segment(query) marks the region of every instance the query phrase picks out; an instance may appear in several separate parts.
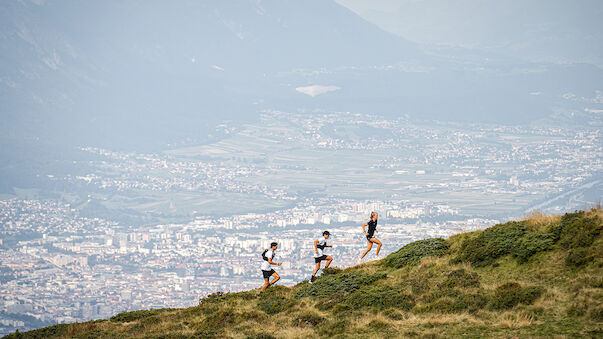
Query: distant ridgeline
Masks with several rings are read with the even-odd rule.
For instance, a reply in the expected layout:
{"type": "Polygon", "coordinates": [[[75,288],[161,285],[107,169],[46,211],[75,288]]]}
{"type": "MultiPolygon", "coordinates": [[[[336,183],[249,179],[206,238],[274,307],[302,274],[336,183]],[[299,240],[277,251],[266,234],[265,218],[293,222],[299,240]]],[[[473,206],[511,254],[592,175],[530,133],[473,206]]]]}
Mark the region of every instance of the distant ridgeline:
{"type": "MultiPolygon", "coordinates": [[[[589,337],[603,336],[603,249],[601,235],[603,224],[603,211],[598,207],[561,216],[532,215],[524,220],[496,225],[485,230],[459,234],[446,239],[425,239],[408,244],[385,258],[345,269],[329,268],[312,284],[302,282],[293,287],[274,286],[268,289],[260,298],[256,298],[257,290],[234,293],[216,293],[200,300],[199,306],[183,309],[164,309],[135,311],[118,314],[107,320],[57,325],[28,332],[11,334],[6,338],[91,338],[95,337],[110,338],[184,338],[193,337],[239,338],[326,337],[330,336],[380,338],[424,336],[435,337],[467,336],[478,337],[584,336],[589,337]]],[[[258,287],[263,282],[258,275],[258,287]]]]}

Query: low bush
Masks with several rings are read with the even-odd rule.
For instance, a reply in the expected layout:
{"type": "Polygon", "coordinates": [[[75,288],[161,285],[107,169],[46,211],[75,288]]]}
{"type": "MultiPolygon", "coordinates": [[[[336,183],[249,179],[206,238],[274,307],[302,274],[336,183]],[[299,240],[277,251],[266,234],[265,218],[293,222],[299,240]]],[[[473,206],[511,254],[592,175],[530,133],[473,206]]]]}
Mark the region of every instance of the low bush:
{"type": "Polygon", "coordinates": [[[565,261],[566,266],[573,267],[580,267],[586,264],[595,258],[590,254],[590,250],[587,248],[576,248],[569,250],[567,255],[565,261]]]}
{"type": "Polygon", "coordinates": [[[460,287],[464,288],[473,287],[480,287],[479,276],[477,273],[473,272],[469,273],[464,269],[459,269],[453,271],[449,273],[447,278],[442,283],[438,284],[438,288],[449,288],[460,287]]]}
{"type": "Polygon", "coordinates": [[[560,246],[567,249],[583,247],[589,247],[599,235],[603,227],[603,221],[596,215],[589,215],[584,211],[578,211],[580,212],[567,213],[563,216],[558,227],[554,228],[551,233],[557,239],[560,246]]]}
{"type": "Polygon", "coordinates": [[[381,310],[388,308],[395,308],[407,311],[411,309],[414,305],[414,301],[412,297],[395,288],[388,286],[368,286],[360,289],[347,297],[345,302],[352,307],[356,309],[367,308],[371,308],[381,310]]]}
{"type": "Polygon", "coordinates": [[[468,238],[463,241],[459,250],[457,261],[466,261],[471,263],[476,266],[484,266],[492,264],[498,258],[504,255],[511,253],[519,239],[526,233],[526,227],[523,223],[514,221],[503,224],[499,224],[480,232],[475,238],[468,238]]]}
{"type": "Polygon", "coordinates": [[[502,285],[497,288],[494,295],[491,300],[490,307],[495,310],[509,309],[521,303],[521,304],[530,305],[544,293],[544,288],[537,286],[522,287],[520,284],[514,282],[510,282],[502,285]]]}
{"type": "Polygon", "coordinates": [[[417,265],[423,257],[430,256],[440,256],[445,254],[448,250],[448,245],[444,239],[440,238],[432,238],[416,241],[406,245],[397,251],[390,254],[384,260],[384,264],[389,267],[398,268],[409,265],[417,265]]]}
{"type": "Polygon", "coordinates": [[[519,263],[523,263],[527,262],[530,257],[537,253],[553,249],[554,241],[552,234],[544,233],[529,232],[519,239],[512,250],[512,255],[517,259],[519,263]]]}
{"type": "Polygon", "coordinates": [[[354,271],[324,276],[319,277],[313,284],[304,284],[295,292],[294,297],[296,299],[304,297],[329,297],[335,294],[349,294],[354,292],[360,288],[369,285],[378,280],[386,277],[386,274],[381,273],[369,274],[354,271]]]}
{"type": "Polygon", "coordinates": [[[281,296],[272,296],[270,297],[263,297],[259,300],[258,304],[258,308],[267,314],[276,314],[281,312],[287,309],[289,305],[290,300],[285,297],[281,296]]]}
{"type": "Polygon", "coordinates": [[[528,232],[525,223],[513,221],[503,224],[498,224],[481,232],[475,237],[465,239],[460,246],[459,253],[453,262],[460,262],[464,261],[469,262],[476,266],[482,266],[493,265],[499,257],[509,254],[516,258],[519,263],[525,263],[534,255],[540,252],[552,250],[555,242],[556,236],[552,233],[528,232]]]}

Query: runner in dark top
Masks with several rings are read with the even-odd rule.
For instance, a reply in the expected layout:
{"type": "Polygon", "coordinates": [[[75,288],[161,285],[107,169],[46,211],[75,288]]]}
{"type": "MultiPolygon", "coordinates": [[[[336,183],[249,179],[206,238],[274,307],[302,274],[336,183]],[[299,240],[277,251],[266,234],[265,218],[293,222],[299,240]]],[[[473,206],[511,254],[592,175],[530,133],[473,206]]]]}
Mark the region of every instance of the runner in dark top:
{"type": "Polygon", "coordinates": [[[378,214],[375,212],[371,212],[370,219],[367,223],[363,224],[362,227],[364,233],[367,239],[367,244],[368,248],[365,250],[361,256],[361,259],[371,250],[374,243],[378,245],[376,254],[378,257],[382,244],[374,235],[375,232],[379,233],[376,228],[378,220],[378,214]],[[368,233],[365,228],[368,224],[368,233]]]}

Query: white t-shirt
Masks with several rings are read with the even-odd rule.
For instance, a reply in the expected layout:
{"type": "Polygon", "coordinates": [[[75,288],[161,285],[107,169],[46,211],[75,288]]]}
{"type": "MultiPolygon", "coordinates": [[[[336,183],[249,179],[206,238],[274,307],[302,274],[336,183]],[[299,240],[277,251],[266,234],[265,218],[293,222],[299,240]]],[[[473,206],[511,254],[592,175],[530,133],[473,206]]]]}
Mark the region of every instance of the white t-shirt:
{"type": "MultiPolygon", "coordinates": [[[[261,270],[268,271],[272,270],[271,265],[268,261],[264,260],[263,259],[261,266],[261,270]]],[[[272,249],[269,249],[265,254],[266,257],[272,259],[270,260],[274,259],[275,254],[272,249]]]]}
{"type": "Polygon", "coordinates": [[[327,239],[323,237],[317,239],[318,243],[316,247],[317,253],[313,251],[314,255],[314,257],[321,257],[323,254],[324,256],[324,250],[323,250],[319,247],[323,247],[323,245],[326,249],[327,243],[327,239]]]}

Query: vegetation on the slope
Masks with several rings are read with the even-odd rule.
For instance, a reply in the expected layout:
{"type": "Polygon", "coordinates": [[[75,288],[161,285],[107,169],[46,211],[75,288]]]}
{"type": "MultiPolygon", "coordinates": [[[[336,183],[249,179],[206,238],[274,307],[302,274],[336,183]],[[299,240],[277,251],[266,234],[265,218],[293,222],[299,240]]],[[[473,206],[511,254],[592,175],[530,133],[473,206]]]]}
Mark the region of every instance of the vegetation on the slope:
{"type": "Polygon", "coordinates": [[[395,252],[386,257],[384,261],[384,264],[389,267],[398,268],[409,265],[417,265],[423,257],[430,256],[438,256],[444,254],[448,250],[448,246],[445,240],[440,238],[432,238],[430,239],[420,240],[406,245],[395,252]]]}
{"type": "Polygon", "coordinates": [[[334,268],[325,269],[314,283],[302,282],[293,287],[273,286],[256,299],[254,291],[235,293],[215,293],[201,300],[198,306],[185,309],[146,310],[121,313],[107,320],[77,324],[64,324],[12,335],[8,338],[124,338],[308,338],[331,337],[370,338],[413,337],[603,337],[603,241],[600,236],[603,223],[603,211],[596,209],[566,214],[560,217],[535,214],[524,220],[500,224],[484,230],[456,235],[447,239],[427,239],[408,244],[384,259],[343,270],[334,268]]]}

